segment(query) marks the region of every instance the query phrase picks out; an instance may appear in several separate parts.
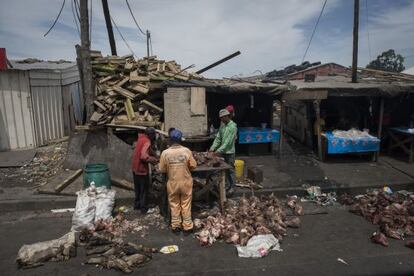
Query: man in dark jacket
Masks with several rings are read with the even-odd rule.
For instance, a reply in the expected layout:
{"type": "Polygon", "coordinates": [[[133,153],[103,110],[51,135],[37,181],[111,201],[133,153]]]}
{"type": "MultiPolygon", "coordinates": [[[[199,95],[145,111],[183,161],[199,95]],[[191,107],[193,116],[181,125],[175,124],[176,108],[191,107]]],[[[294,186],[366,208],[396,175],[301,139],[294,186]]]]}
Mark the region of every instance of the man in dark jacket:
{"type": "Polygon", "coordinates": [[[133,179],[134,180],[135,198],[134,209],[140,209],[141,213],[145,214],[148,210],[147,201],[147,197],[150,183],[149,182],[149,163],[156,163],[157,159],[151,149],[151,144],[155,139],[156,134],[154,128],[147,128],[143,134],[139,134],[138,138],[133,155],[132,161],[133,179]]]}

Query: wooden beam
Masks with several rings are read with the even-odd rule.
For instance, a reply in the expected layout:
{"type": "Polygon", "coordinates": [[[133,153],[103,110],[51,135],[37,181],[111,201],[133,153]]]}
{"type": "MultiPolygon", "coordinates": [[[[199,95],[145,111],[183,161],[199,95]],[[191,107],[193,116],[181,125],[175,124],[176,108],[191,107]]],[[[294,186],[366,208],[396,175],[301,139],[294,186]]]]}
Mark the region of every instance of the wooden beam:
{"type": "Polygon", "coordinates": [[[149,90],[149,87],[145,85],[138,83],[136,83],[136,84],[128,86],[128,88],[135,91],[143,94],[147,94],[149,90]]]}
{"type": "Polygon", "coordinates": [[[302,91],[289,92],[285,92],[282,96],[282,100],[288,101],[291,100],[318,100],[327,99],[328,97],[328,91],[326,90],[300,90],[302,91]]]}
{"type": "Polygon", "coordinates": [[[125,108],[127,115],[129,121],[133,121],[135,118],[135,114],[133,109],[131,100],[128,98],[127,98],[124,103],[125,108]]]}
{"type": "Polygon", "coordinates": [[[149,107],[150,107],[160,112],[161,114],[163,111],[163,109],[152,103],[146,100],[142,100],[140,103],[148,106],[149,107]]]}
{"type": "Polygon", "coordinates": [[[57,193],[59,193],[72,183],[73,181],[81,175],[83,170],[81,169],[79,169],[72,174],[72,175],[67,178],[60,184],[55,187],[54,191],[57,193]]]}
{"type": "MultiPolygon", "coordinates": [[[[104,125],[108,127],[123,128],[130,129],[145,130],[147,127],[142,126],[130,125],[111,124],[106,124],[104,125]]],[[[169,136],[167,132],[156,129],[155,130],[156,132],[166,137],[168,137],[169,136]]]]}
{"type": "Polygon", "coordinates": [[[132,99],[130,100],[134,100],[136,96],[135,94],[129,91],[128,90],[118,86],[113,86],[112,89],[116,92],[127,98],[132,99]]]}
{"type": "Polygon", "coordinates": [[[113,186],[127,190],[132,191],[134,191],[134,187],[133,183],[130,182],[126,180],[114,177],[111,177],[111,182],[113,186]]]}

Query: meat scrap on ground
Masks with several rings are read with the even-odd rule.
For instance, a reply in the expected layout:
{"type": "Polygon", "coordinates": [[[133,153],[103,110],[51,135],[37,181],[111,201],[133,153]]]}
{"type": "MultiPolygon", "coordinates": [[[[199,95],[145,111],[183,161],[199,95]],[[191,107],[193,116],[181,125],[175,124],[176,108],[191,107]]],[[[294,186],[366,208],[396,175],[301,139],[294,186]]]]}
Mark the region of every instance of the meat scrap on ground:
{"type": "Polygon", "coordinates": [[[297,228],[300,224],[300,219],[295,215],[303,215],[303,207],[295,201],[298,199],[290,199],[288,207],[292,209],[294,217],[286,215],[285,205],[273,195],[267,196],[263,196],[259,198],[255,196],[248,198],[243,197],[238,201],[228,200],[223,213],[215,211],[210,215],[201,219],[194,219],[195,228],[199,231],[195,235],[201,245],[211,245],[217,240],[223,240],[227,243],[245,245],[252,236],[262,234],[273,234],[278,240],[282,240],[287,234],[287,227],[297,228]]]}
{"type": "MultiPolygon", "coordinates": [[[[414,207],[414,196],[400,193],[388,194],[381,191],[373,191],[364,195],[356,197],[353,205],[350,206],[350,212],[361,216],[372,223],[379,226],[379,231],[373,234],[371,240],[384,246],[388,246],[387,237],[400,240],[408,236],[414,236],[414,217],[411,211],[414,207]]],[[[346,204],[353,201],[344,196],[342,202],[346,204]]]]}

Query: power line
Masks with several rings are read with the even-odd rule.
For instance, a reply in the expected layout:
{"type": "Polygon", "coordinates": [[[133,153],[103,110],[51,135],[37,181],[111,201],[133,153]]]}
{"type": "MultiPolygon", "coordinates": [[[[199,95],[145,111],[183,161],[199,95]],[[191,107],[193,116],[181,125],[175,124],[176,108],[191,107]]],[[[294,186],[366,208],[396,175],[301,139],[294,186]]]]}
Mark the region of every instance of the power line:
{"type": "Polygon", "coordinates": [[[79,21],[80,23],[80,16],[79,11],[80,9],[79,4],[77,0],[74,0],[76,14],[79,21]]]}
{"type": "Polygon", "coordinates": [[[146,34],[141,28],[137,22],[130,6],[128,0],[125,0],[128,8],[135,24],[141,33],[145,36],[146,34]]]}
{"type": "Polygon", "coordinates": [[[111,17],[111,20],[120,36],[129,50],[130,50],[133,55],[136,56],[134,52],[125,39],[117,25],[111,15],[110,19],[111,17]]]}
{"type": "Polygon", "coordinates": [[[44,37],[46,37],[54,27],[58,20],[61,14],[64,7],[65,3],[66,0],[63,0],[63,2],[59,12],[52,25],[49,29],[44,35],[44,37]]]}
{"type": "Polygon", "coordinates": [[[302,59],[302,64],[304,60],[311,44],[313,37],[315,33],[321,17],[322,15],[327,2],[327,0],[325,0],[320,13],[316,23],[315,25],[311,36],[309,42],[302,59]]]}
{"type": "Polygon", "coordinates": [[[365,0],[366,7],[365,11],[366,9],[366,22],[367,38],[368,48],[370,60],[372,60],[371,49],[370,41],[369,24],[369,17],[368,4],[368,0],[365,0]]]}
{"type": "Polygon", "coordinates": [[[77,30],[79,35],[80,37],[80,35],[79,22],[76,16],[75,9],[75,1],[71,1],[71,8],[73,17],[76,27],[77,30]]]}

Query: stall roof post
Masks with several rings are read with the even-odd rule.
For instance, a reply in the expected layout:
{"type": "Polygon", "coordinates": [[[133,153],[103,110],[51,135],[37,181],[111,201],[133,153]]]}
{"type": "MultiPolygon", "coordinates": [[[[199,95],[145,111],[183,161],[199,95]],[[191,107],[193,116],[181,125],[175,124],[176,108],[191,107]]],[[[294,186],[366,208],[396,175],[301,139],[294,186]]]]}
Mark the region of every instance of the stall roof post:
{"type": "MultiPolygon", "coordinates": [[[[380,110],[378,126],[378,137],[380,140],[381,141],[382,132],[383,124],[384,105],[384,98],[381,98],[380,106],[380,110]]],[[[380,142],[379,145],[377,153],[376,151],[375,157],[375,161],[378,162],[380,152],[381,144],[380,142]]]]}
{"type": "Polygon", "coordinates": [[[323,161],[322,148],[321,134],[320,121],[320,100],[315,100],[314,103],[315,113],[316,117],[317,131],[318,149],[318,154],[319,160],[323,161]]]}
{"type": "Polygon", "coordinates": [[[282,157],[283,139],[284,123],[285,117],[284,112],[285,114],[285,100],[281,100],[281,107],[280,124],[280,131],[279,148],[279,154],[278,156],[280,160],[282,157]]]}

